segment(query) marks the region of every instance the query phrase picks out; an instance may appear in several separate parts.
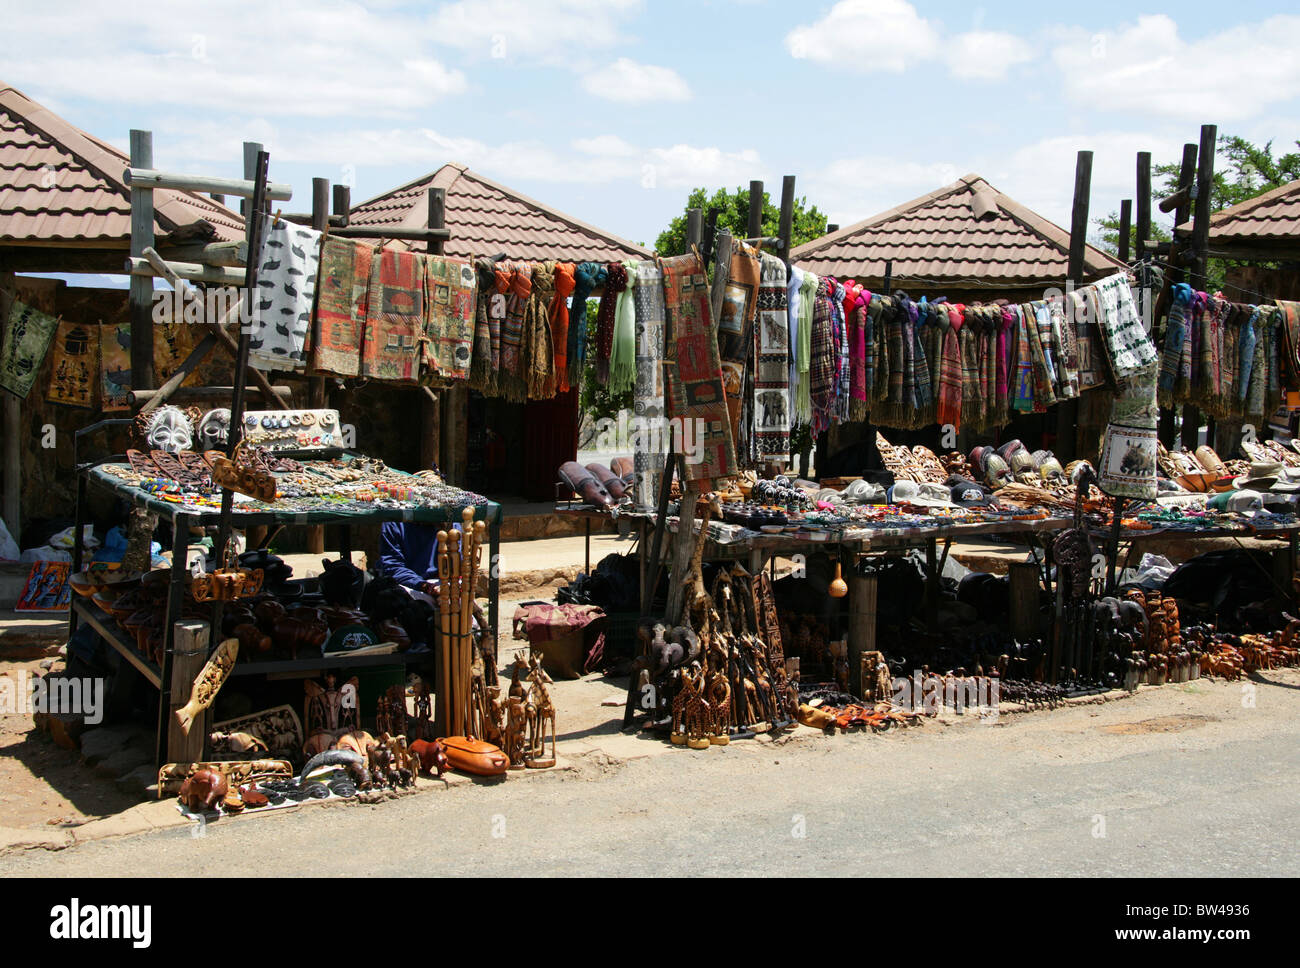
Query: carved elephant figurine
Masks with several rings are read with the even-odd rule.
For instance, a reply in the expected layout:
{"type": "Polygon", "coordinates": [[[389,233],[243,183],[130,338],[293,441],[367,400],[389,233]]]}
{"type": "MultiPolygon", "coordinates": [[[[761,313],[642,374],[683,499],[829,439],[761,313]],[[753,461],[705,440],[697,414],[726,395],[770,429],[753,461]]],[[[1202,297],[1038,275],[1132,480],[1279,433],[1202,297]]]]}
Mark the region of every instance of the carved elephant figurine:
{"type": "Polygon", "coordinates": [[[180,801],[192,810],[214,810],[224,799],[228,791],[228,781],[224,774],[216,771],[201,769],[196,771],[183,782],[179,795],[180,801]]]}

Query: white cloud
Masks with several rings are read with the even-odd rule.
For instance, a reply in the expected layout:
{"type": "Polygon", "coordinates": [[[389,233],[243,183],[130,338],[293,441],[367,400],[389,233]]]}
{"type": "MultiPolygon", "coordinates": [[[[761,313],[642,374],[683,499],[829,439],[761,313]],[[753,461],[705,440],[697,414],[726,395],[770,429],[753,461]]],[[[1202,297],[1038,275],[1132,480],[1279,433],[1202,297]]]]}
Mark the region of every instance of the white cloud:
{"type": "Polygon", "coordinates": [[[130,17],[108,15],[102,3],[78,2],[22,6],[6,11],[5,79],[35,96],[137,105],[169,105],[190,110],[322,118],[342,115],[399,116],[467,91],[467,77],[432,56],[437,35],[424,16],[389,9],[371,10],[348,0],[286,0],[270,5],[252,0],[230,0],[222,9],[222,22],[240,25],[236,30],[215,30],[210,5],[193,0],[169,3],[152,0],[133,5],[130,17]]]}
{"type": "Polygon", "coordinates": [[[880,71],[897,73],[916,63],[931,58],[939,48],[939,32],[935,26],[921,16],[907,0],[839,0],[823,18],[811,24],[798,26],[785,35],[786,46],[792,57],[862,72],[880,71]]]}
{"type": "Polygon", "coordinates": [[[439,7],[429,20],[440,44],[459,49],[472,56],[511,61],[570,64],[590,51],[607,49],[627,40],[620,28],[621,21],[642,8],[641,0],[551,0],[545,4],[525,0],[458,0],[439,7]]]}
{"type": "Polygon", "coordinates": [[[883,155],[862,155],[834,160],[808,174],[805,186],[801,184],[798,189],[828,215],[828,221],[844,227],[882,212],[954,181],[966,172],[950,161],[917,162],[883,155]]]}
{"type": "Polygon", "coordinates": [[[1150,15],[1115,30],[1094,33],[1077,28],[1066,32],[1052,53],[1070,99],[1090,107],[1136,109],[1145,113],[1189,120],[1238,121],[1256,116],[1269,104],[1293,100],[1300,92],[1300,17],[1279,15],[1257,23],[1241,24],[1191,42],[1181,38],[1178,25],[1169,15],[1150,15]]]}
{"type": "Polygon", "coordinates": [[[1023,39],[1012,33],[989,31],[973,31],[956,36],[950,43],[945,59],[953,76],[962,79],[988,79],[995,80],[1004,78],[1013,66],[1032,60],[1034,56],[1033,48],[1023,39]]]}
{"type": "Polygon", "coordinates": [[[584,76],[582,86],[589,93],[608,100],[627,103],[637,103],[655,101],[684,101],[690,99],[691,93],[686,81],[673,69],[665,67],[638,63],[628,58],[624,57],[584,76]]]}

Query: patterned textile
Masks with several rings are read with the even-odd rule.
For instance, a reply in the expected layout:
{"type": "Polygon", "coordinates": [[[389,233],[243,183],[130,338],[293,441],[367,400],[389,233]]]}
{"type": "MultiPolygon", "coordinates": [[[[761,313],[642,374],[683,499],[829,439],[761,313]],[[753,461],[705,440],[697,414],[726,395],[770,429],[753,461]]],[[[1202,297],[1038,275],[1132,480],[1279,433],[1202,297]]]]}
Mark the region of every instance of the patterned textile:
{"type": "Polygon", "coordinates": [[[384,248],[379,250],[371,268],[359,376],[393,382],[415,383],[419,375],[419,361],[425,336],[426,302],[426,266],[422,253],[384,248]]]}
{"type": "Polygon", "coordinates": [[[739,240],[733,240],[727,281],[724,291],[720,316],[717,322],[717,338],[734,440],[740,440],[740,420],[744,393],[746,361],[752,349],[752,336],[760,277],[759,251],[739,240]]]}
{"type": "Polygon", "coordinates": [[[1005,403],[1004,397],[1000,407],[996,394],[998,367],[998,334],[1000,326],[999,314],[992,313],[983,315],[979,322],[981,422],[980,429],[1003,424],[1007,422],[1005,403]]]}
{"type": "Polygon", "coordinates": [[[961,349],[961,333],[964,321],[963,316],[956,305],[948,307],[939,317],[940,359],[936,420],[942,426],[950,424],[957,430],[961,428],[963,397],[963,365],[961,349]]]}
{"type": "Polygon", "coordinates": [[[811,340],[812,348],[809,375],[809,384],[812,412],[812,431],[815,436],[823,432],[829,425],[836,387],[835,365],[838,348],[835,338],[832,299],[835,283],[828,277],[820,277],[814,299],[811,340]]]}
{"type": "Polygon", "coordinates": [[[787,301],[789,366],[789,391],[791,399],[792,415],[798,393],[799,378],[798,361],[798,324],[800,300],[800,291],[804,273],[793,264],[789,269],[787,279],[787,301]]]}
{"type": "Polygon", "coordinates": [[[1058,368],[1058,396],[1064,399],[1077,398],[1079,394],[1078,375],[1078,353],[1077,340],[1061,300],[1053,298],[1048,305],[1058,368]]]}
{"type": "Polygon", "coordinates": [[[988,416],[987,402],[981,391],[981,378],[980,347],[984,330],[993,319],[993,314],[999,311],[995,308],[978,307],[968,310],[957,335],[961,369],[961,411],[960,422],[970,428],[982,428],[988,416]]]}
{"type": "Polygon", "coordinates": [[[587,356],[587,300],[593,290],[604,285],[606,276],[606,268],[602,263],[585,262],[576,266],[574,274],[575,283],[571,301],[569,320],[567,357],[568,386],[580,387],[587,356]]]}
{"type": "Polygon", "coordinates": [[[1175,394],[1178,384],[1179,376],[1184,364],[1184,343],[1190,327],[1189,315],[1193,304],[1193,290],[1189,284],[1173,284],[1172,297],[1166,320],[1165,338],[1161,356],[1157,388],[1160,407],[1171,408],[1179,401],[1175,394]]]}
{"type": "Polygon", "coordinates": [[[425,335],[422,363],[438,377],[449,380],[465,380],[469,374],[472,342],[475,324],[477,276],[468,260],[450,258],[437,255],[424,255],[427,288],[425,335]]]}
{"type": "Polygon", "coordinates": [[[637,261],[632,260],[623,262],[627,280],[625,290],[620,294],[616,304],[614,333],[609,366],[609,386],[611,394],[620,394],[632,390],[635,382],[635,304],[634,289],[636,282],[637,261]]]}
{"type": "Polygon", "coordinates": [[[751,440],[754,459],[759,461],[788,453],[790,444],[789,362],[786,269],[784,261],[764,252],[761,256],[761,276],[757,299],[757,314],[754,329],[754,407],[751,440]]]}
{"type": "Polygon", "coordinates": [[[249,364],[260,369],[297,370],[306,366],[304,346],[310,326],[320,265],[321,233],[280,219],[264,230],[259,256],[257,301],[249,344],[249,364]]]}
{"type": "Polygon", "coordinates": [[[100,326],[64,321],[59,326],[51,347],[51,375],[45,399],[52,403],[87,409],[93,409],[98,373],[99,337],[100,326]]]}
{"type": "Polygon", "coordinates": [[[1104,352],[1101,347],[1097,324],[1100,313],[1100,304],[1094,287],[1089,286],[1067,293],[1067,314],[1077,339],[1079,386],[1081,391],[1103,386],[1107,380],[1104,352]]]}
{"type": "Polygon", "coordinates": [[[504,398],[514,402],[524,402],[527,398],[527,384],[524,366],[524,327],[531,295],[533,274],[530,266],[525,263],[513,263],[503,267],[498,263],[497,274],[497,289],[506,295],[505,315],[501,326],[501,364],[497,380],[498,393],[504,398]]]}
{"type": "MultiPolygon", "coordinates": [[[[1056,400],[1052,387],[1052,370],[1042,340],[1042,327],[1038,319],[1037,303],[1026,303],[1019,308],[1024,320],[1033,362],[1034,384],[1034,413],[1044,413],[1049,406],[1055,404],[1056,400]]],[[[1048,337],[1050,342],[1050,321],[1048,327],[1048,337]]]]}
{"type": "MultiPolygon", "coordinates": [[[[554,350],[554,374],[557,392],[567,391],[570,387],[567,358],[570,322],[568,301],[576,287],[576,267],[574,263],[557,262],[554,271],[554,296],[548,311],[548,317],[554,350]]],[[[585,313],[582,318],[585,323],[585,313]]]]}
{"type": "Polygon", "coordinates": [[[1015,336],[1015,383],[1012,392],[1012,409],[1021,412],[1032,412],[1034,408],[1034,365],[1027,324],[1019,306],[1012,306],[1007,309],[1012,313],[1015,336]]]}
{"type": "Polygon", "coordinates": [[[115,325],[100,326],[100,409],[107,412],[130,410],[129,392],[131,388],[131,335],[129,322],[115,325]]]}
{"type": "Polygon", "coordinates": [[[737,468],[716,337],[712,324],[708,278],[698,256],[693,253],[660,261],[664,277],[666,324],[672,336],[665,354],[668,417],[679,420],[686,458],[686,478],[704,490],[713,479],[735,475],[737,468]]]}
{"type": "Polygon", "coordinates": [[[833,416],[837,422],[847,421],[849,415],[850,399],[850,372],[851,368],[846,315],[844,310],[845,286],[837,281],[832,297],[838,351],[836,365],[836,395],[833,416]]]}
{"type": "Polygon", "coordinates": [[[59,319],[25,304],[14,298],[11,304],[0,350],[0,386],[22,398],[26,397],[34,383],[58,327],[59,319]]]}
{"type": "Polygon", "coordinates": [[[1117,389],[1102,445],[1098,469],[1099,485],[1104,492],[1115,496],[1148,499],[1156,496],[1158,402],[1156,387],[1159,365],[1155,348],[1142,326],[1125,275],[1121,273],[1095,284],[1102,310],[1098,323],[1117,389]]]}
{"type": "Polygon", "coordinates": [[[548,315],[554,299],[555,261],[546,261],[533,266],[531,291],[525,317],[522,338],[524,371],[527,383],[528,399],[551,399],[555,394],[556,380],[554,366],[554,349],[548,315]]]}
{"type": "Polygon", "coordinates": [[[636,480],[633,495],[637,506],[656,507],[665,461],[665,450],[668,443],[665,415],[664,352],[666,338],[663,273],[653,260],[643,260],[638,265],[634,292],[636,339],[636,379],[633,394],[633,415],[640,425],[635,428],[634,465],[636,480]]]}
{"type": "Polygon", "coordinates": [[[1237,393],[1240,401],[1244,402],[1247,398],[1255,357],[1255,352],[1258,339],[1256,328],[1259,311],[1257,306],[1251,306],[1240,330],[1238,349],[1238,374],[1237,393]]]}
{"type": "Polygon", "coordinates": [[[892,314],[892,300],[888,297],[874,294],[867,308],[870,337],[868,344],[869,364],[869,394],[872,401],[883,401],[888,398],[890,374],[887,335],[887,322],[892,314]]]}
{"type": "Polygon", "coordinates": [[[367,308],[369,278],[375,249],[347,239],[327,237],[324,241],[320,258],[316,315],[307,352],[310,371],[347,377],[358,375],[362,337],[367,308]]]}
{"type": "Polygon", "coordinates": [[[849,384],[850,409],[849,416],[851,420],[864,420],[867,414],[866,369],[866,307],[870,294],[852,280],[845,284],[845,314],[848,332],[850,377],[849,384]]]}
{"type": "Polygon", "coordinates": [[[919,306],[914,303],[909,310],[912,320],[913,354],[914,381],[917,407],[910,424],[914,427],[920,427],[932,422],[934,402],[930,369],[924,346],[924,319],[921,310],[924,305],[919,306]]]}
{"type": "Polygon", "coordinates": [[[608,386],[610,361],[614,339],[616,316],[619,297],[628,283],[626,267],[620,262],[609,262],[606,268],[606,278],[604,289],[597,316],[596,357],[596,381],[603,386],[608,386]]]}
{"type": "Polygon", "coordinates": [[[490,396],[495,394],[496,375],[500,361],[500,325],[504,315],[505,297],[497,293],[495,263],[489,258],[479,258],[475,266],[478,284],[477,291],[474,342],[468,383],[469,387],[490,396]]]}
{"type": "MultiPolygon", "coordinates": [[[[175,374],[202,337],[197,326],[180,319],[174,319],[164,322],[154,322],[154,372],[156,380],[163,382],[175,374]]],[[[197,386],[202,379],[197,367],[184,379],[182,386],[197,386]]],[[[95,347],[98,352],[98,340],[96,336],[95,347]]]]}

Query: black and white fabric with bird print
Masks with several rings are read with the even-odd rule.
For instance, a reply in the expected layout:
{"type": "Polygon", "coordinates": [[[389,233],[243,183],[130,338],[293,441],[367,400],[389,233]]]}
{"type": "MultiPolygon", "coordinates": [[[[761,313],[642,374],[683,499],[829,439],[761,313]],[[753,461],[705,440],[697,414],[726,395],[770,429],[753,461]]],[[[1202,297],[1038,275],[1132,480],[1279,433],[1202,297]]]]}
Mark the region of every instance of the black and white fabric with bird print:
{"type": "Polygon", "coordinates": [[[254,328],[250,338],[250,363],[260,370],[297,370],[305,367],[304,344],[309,331],[318,271],[321,234],[311,229],[281,220],[273,223],[266,231],[261,247],[257,291],[254,295],[254,328]]]}

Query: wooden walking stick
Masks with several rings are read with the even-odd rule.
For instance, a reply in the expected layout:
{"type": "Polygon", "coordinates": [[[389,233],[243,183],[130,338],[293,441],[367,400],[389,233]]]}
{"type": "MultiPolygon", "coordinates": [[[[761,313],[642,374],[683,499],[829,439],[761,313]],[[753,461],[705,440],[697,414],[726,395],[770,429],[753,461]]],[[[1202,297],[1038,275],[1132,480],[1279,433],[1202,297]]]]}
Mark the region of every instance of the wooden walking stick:
{"type": "Polygon", "coordinates": [[[455,735],[466,735],[463,726],[463,692],[460,635],[461,535],[459,531],[453,530],[448,533],[449,541],[449,549],[448,554],[450,566],[449,585],[449,611],[450,615],[452,667],[450,671],[453,697],[449,727],[455,735]]]}
{"type": "Polygon", "coordinates": [[[439,676],[437,695],[440,705],[437,714],[449,736],[452,731],[451,710],[452,702],[452,657],[450,653],[450,600],[448,534],[444,529],[437,533],[439,581],[438,597],[439,607],[439,640],[437,662],[437,672],[439,676]]]}

